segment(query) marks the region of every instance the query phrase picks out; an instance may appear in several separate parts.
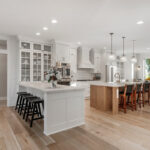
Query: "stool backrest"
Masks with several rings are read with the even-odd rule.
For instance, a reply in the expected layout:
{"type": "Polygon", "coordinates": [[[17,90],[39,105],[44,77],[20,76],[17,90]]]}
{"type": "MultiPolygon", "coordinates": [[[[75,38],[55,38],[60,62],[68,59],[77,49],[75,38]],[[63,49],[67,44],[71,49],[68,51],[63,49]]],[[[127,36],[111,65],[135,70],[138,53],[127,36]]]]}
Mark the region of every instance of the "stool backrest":
{"type": "Polygon", "coordinates": [[[145,91],[149,90],[150,84],[150,83],[143,83],[143,90],[145,91]]]}
{"type": "Polygon", "coordinates": [[[141,92],[142,86],[142,84],[136,84],[136,92],[141,92]]]}
{"type": "Polygon", "coordinates": [[[134,89],[134,85],[127,85],[127,93],[132,93],[134,89]]]}

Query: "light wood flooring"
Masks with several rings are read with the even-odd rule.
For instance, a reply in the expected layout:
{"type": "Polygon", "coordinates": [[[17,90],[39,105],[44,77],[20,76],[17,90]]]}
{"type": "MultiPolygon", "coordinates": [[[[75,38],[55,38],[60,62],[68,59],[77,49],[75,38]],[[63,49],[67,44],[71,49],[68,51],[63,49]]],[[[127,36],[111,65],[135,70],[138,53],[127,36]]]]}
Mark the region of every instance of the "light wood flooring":
{"type": "Polygon", "coordinates": [[[89,100],[85,100],[85,112],[86,124],[80,127],[78,127],[65,131],[52,135],[48,137],[44,136],[41,129],[42,129],[43,123],[42,121],[38,121],[34,124],[32,130],[13,109],[14,108],[9,108],[5,106],[0,104],[0,150],[16,150],[20,149],[25,150],[49,150],[47,149],[54,150],[120,150],[150,150],[150,106],[146,105],[143,109],[138,109],[138,111],[134,111],[128,110],[126,115],[122,112],[115,116],[113,116],[108,112],[102,112],[90,107],[89,100]],[[56,142],[55,144],[51,138],[51,136],[56,142]]]}

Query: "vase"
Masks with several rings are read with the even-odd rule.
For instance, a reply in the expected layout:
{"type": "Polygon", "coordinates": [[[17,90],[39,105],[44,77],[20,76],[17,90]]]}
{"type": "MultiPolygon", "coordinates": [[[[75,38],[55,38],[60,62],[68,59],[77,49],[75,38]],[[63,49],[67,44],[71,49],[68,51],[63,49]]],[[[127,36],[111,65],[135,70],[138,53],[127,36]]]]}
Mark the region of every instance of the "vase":
{"type": "Polygon", "coordinates": [[[57,84],[57,81],[51,80],[50,83],[50,88],[56,88],[57,84]]]}

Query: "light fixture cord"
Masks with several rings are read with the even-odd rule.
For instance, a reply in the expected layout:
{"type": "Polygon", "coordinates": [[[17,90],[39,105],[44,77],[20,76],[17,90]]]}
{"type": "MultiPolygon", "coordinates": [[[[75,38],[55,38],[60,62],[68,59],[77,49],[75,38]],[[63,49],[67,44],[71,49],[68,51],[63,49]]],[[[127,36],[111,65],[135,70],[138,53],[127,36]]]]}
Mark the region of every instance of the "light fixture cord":
{"type": "Polygon", "coordinates": [[[124,41],[125,37],[121,37],[123,38],[123,57],[124,55],[124,41]]]}
{"type": "Polygon", "coordinates": [[[135,40],[133,40],[133,57],[135,55],[134,50],[134,44],[135,40]]]}
{"type": "Polygon", "coordinates": [[[113,34],[114,33],[110,33],[111,37],[111,53],[112,55],[112,51],[113,47],[112,48],[113,36],[112,38],[113,34]]]}

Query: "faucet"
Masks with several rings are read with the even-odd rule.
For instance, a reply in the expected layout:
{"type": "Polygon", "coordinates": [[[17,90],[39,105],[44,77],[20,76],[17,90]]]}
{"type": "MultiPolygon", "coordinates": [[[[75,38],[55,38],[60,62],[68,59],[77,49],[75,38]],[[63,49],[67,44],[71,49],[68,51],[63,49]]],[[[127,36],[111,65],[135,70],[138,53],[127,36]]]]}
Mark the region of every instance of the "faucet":
{"type": "Polygon", "coordinates": [[[116,80],[116,82],[120,82],[120,77],[121,79],[120,74],[121,73],[116,73],[115,72],[114,77],[116,80]]]}

